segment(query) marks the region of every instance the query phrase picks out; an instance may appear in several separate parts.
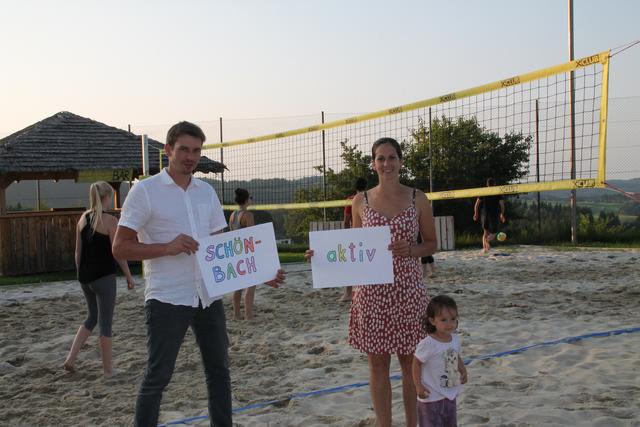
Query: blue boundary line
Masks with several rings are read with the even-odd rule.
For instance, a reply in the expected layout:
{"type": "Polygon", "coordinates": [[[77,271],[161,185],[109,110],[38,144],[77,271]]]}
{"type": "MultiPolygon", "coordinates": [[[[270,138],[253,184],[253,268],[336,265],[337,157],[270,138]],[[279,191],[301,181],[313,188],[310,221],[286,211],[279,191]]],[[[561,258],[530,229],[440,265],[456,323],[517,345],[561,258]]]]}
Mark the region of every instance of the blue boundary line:
{"type": "MultiPolygon", "coordinates": [[[[631,333],[640,332],[640,327],[632,327],[613,330],[602,332],[598,332],[552,340],[500,352],[466,358],[463,364],[467,365],[474,361],[485,360],[504,357],[509,355],[518,354],[536,348],[545,347],[565,343],[574,343],[585,339],[606,337],[631,333]]],[[[368,386],[370,382],[360,382],[351,384],[329,388],[308,392],[295,393],[285,398],[251,404],[246,406],[234,409],[232,413],[237,413],[261,408],[280,403],[284,403],[294,399],[329,394],[368,386]]],[[[169,422],[158,426],[159,427],[165,427],[177,425],[189,425],[191,422],[204,420],[210,418],[207,416],[197,416],[169,422]]],[[[390,380],[397,380],[401,379],[401,375],[397,374],[390,376],[390,380]]]]}

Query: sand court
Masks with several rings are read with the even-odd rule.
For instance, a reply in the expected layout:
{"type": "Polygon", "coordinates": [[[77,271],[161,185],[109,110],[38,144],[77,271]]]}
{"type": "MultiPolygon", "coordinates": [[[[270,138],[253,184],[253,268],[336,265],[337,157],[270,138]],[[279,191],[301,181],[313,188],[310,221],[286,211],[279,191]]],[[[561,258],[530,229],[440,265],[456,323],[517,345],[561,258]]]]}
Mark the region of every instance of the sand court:
{"type": "MultiPolygon", "coordinates": [[[[559,250],[533,246],[508,246],[494,251],[502,255],[485,256],[474,250],[436,253],[436,276],[427,283],[430,296],[446,292],[458,302],[464,358],[472,358],[568,337],[640,326],[640,251],[607,249],[559,250]]],[[[230,350],[235,425],[242,426],[374,426],[374,417],[369,395],[366,357],[347,345],[348,304],[339,302],[341,289],[312,290],[309,264],[287,265],[288,277],[284,288],[275,290],[262,285],[256,292],[256,319],[251,322],[231,321],[231,299],[225,296],[230,350]],[[330,394],[322,391],[331,388],[341,388],[330,394]]],[[[83,425],[110,426],[131,425],[138,386],[145,366],[146,348],[142,287],[127,293],[125,281],[120,277],[114,325],[114,365],[118,374],[108,380],[103,379],[96,337],[92,336],[78,357],[76,373],[68,373],[61,368],[76,329],[84,317],[85,303],[77,281],[0,288],[0,395],[2,424],[16,426],[83,425]]],[[[580,425],[631,426],[640,423],[640,357],[640,331],[540,346],[519,353],[472,361],[468,366],[469,382],[457,404],[460,425],[580,425]]],[[[190,425],[207,425],[206,393],[200,357],[192,334],[188,332],[179,356],[174,376],[163,398],[160,422],[178,426],[179,420],[191,419],[190,425]]],[[[392,379],[394,425],[404,425],[400,380],[392,379]]],[[[394,360],[392,374],[400,371],[394,360]]]]}

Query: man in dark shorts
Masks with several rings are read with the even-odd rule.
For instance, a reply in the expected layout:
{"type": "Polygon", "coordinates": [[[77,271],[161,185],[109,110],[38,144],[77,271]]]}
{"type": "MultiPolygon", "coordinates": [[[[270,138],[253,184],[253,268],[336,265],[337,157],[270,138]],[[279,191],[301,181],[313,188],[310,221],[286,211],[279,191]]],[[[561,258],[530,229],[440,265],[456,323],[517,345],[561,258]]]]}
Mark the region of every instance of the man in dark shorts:
{"type": "MultiPolygon", "coordinates": [[[[483,253],[488,253],[491,248],[490,241],[494,239],[498,231],[498,225],[505,222],[505,202],[501,195],[488,196],[478,197],[475,203],[473,220],[476,221],[480,218],[482,223],[483,231],[482,244],[483,242],[483,253]]],[[[487,187],[495,185],[494,178],[488,178],[486,183],[487,187]]]]}

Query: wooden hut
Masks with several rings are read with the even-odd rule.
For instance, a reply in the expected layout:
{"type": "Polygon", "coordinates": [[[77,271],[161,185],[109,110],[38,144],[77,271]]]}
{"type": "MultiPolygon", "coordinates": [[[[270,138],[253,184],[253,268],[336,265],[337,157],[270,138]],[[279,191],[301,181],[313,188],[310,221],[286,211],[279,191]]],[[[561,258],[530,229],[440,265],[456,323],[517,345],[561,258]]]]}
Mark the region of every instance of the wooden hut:
{"type": "MultiPolygon", "coordinates": [[[[0,140],[0,275],[21,275],[74,269],[75,225],[81,212],[51,212],[7,213],[5,191],[12,182],[23,180],[53,180],[70,179],[81,182],[101,180],[108,181],[118,192],[121,182],[132,181],[142,174],[142,149],[141,136],[68,112],[60,112],[0,140]]],[[[148,138],[150,174],[158,173],[161,164],[168,164],[162,143],[148,138]]],[[[203,156],[197,168],[200,173],[220,173],[225,169],[225,165],[203,156]]],[[[115,203],[119,206],[119,195],[115,203]]]]}

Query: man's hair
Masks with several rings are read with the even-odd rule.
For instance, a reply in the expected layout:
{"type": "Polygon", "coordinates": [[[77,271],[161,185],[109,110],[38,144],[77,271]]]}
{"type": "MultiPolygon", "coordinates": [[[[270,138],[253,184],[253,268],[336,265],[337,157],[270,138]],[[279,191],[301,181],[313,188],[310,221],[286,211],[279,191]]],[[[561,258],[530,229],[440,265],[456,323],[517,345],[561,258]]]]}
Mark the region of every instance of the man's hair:
{"type": "Polygon", "coordinates": [[[488,178],[487,178],[486,182],[486,186],[493,186],[495,185],[495,181],[494,178],[490,178],[492,177],[488,178]]]}
{"type": "Polygon", "coordinates": [[[175,143],[180,136],[187,135],[200,139],[204,143],[206,139],[205,135],[201,128],[194,124],[186,121],[182,121],[172,126],[169,130],[167,134],[166,142],[169,146],[174,147],[175,143]]]}
{"type": "Polygon", "coordinates": [[[356,179],[355,186],[356,191],[361,192],[367,189],[367,180],[364,178],[360,177],[356,179]]]}

